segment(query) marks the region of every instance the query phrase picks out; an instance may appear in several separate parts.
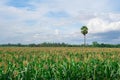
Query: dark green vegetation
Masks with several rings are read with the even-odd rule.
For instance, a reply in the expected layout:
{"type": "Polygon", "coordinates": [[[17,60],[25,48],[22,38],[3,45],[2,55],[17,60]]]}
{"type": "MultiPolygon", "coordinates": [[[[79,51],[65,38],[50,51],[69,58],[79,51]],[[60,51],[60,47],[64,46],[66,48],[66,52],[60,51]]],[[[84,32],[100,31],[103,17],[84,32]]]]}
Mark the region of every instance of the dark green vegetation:
{"type": "Polygon", "coordinates": [[[14,48],[4,47],[5,48],[0,48],[0,80],[119,80],[120,78],[120,49],[118,48],[103,48],[105,49],[99,48],[79,48],[71,47],[67,48],[61,47],[54,48],[48,47],[49,48],[44,47],[38,48],[16,48],[18,47],[14,48]]]}
{"type": "MultiPolygon", "coordinates": [[[[11,43],[5,44],[1,44],[0,47],[83,47],[84,45],[83,44],[79,45],[70,44],[62,43],[48,43],[44,42],[46,43],[36,44],[19,44],[21,43],[15,44],[9,44],[11,43]]],[[[120,44],[107,44],[103,43],[93,42],[91,45],[87,44],[86,47],[101,47],[104,48],[102,47],[113,48],[120,48],[120,44]]]]}

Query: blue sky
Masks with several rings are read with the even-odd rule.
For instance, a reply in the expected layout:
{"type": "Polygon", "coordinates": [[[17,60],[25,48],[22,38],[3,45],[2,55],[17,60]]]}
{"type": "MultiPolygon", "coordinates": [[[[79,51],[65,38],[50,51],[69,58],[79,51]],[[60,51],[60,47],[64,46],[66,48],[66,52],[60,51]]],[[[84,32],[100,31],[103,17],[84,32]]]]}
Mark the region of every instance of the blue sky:
{"type": "Polygon", "coordinates": [[[1,36],[0,40],[0,44],[11,43],[20,43],[27,44],[32,43],[53,42],[63,42],[73,44],[82,44],[83,42],[83,36],[80,32],[80,30],[81,26],[85,25],[89,28],[89,32],[87,35],[87,43],[92,43],[93,41],[97,41],[101,43],[105,43],[118,44],[120,40],[120,4],[119,6],[120,0],[2,0],[0,3],[0,36],[1,36]]]}

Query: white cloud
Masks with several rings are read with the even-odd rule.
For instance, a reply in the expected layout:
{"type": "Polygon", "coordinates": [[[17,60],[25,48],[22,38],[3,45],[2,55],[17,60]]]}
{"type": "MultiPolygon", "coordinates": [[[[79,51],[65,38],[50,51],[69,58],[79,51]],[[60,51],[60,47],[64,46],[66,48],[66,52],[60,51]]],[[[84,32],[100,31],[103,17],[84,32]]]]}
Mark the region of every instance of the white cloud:
{"type": "Polygon", "coordinates": [[[66,41],[71,42],[69,41],[73,39],[71,38],[78,39],[83,37],[80,34],[80,29],[81,25],[86,25],[89,27],[90,33],[98,33],[107,32],[112,30],[116,30],[120,29],[120,13],[116,13],[108,12],[106,11],[110,11],[110,5],[107,5],[107,4],[109,0],[99,1],[93,0],[93,2],[92,2],[89,0],[48,0],[48,2],[37,2],[32,0],[28,3],[34,6],[34,9],[29,9],[29,7],[20,8],[6,5],[7,0],[4,0],[0,2],[0,20],[1,24],[0,25],[0,36],[4,36],[3,41],[8,37],[11,37],[11,39],[16,39],[14,38],[20,39],[18,38],[23,37],[23,42],[36,42],[55,41],[66,41]],[[50,18],[44,15],[50,11],[56,12],[60,12],[62,11],[68,14],[69,16],[69,17],[57,19],[53,18],[50,18]],[[32,23],[28,22],[30,21],[35,21],[32,23]],[[102,10],[102,14],[101,12],[102,10]]]}
{"type": "Polygon", "coordinates": [[[115,22],[111,22],[98,18],[94,18],[90,20],[89,21],[87,25],[89,29],[89,33],[102,33],[111,31],[120,30],[120,21],[115,22]]]}
{"type": "Polygon", "coordinates": [[[61,32],[57,29],[55,29],[55,35],[59,35],[60,33],[61,32]]]}

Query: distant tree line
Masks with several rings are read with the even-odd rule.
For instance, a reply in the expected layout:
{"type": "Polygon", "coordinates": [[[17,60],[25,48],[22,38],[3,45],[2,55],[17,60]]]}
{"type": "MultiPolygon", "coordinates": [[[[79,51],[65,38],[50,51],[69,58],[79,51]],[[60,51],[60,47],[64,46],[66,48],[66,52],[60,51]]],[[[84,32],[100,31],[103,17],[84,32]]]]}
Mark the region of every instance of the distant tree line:
{"type": "Polygon", "coordinates": [[[94,47],[105,47],[116,48],[120,48],[120,44],[111,44],[99,43],[95,41],[96,42],[93,42],[91,46],[94,47]]]}
{"type": "MultiPolygon", "coordinates": [[[[36,44],[32,43],[34,44],[20,44],[22,43],[14,44],[9,43],[7,44],[1,44],[0,47],[82,47],[85,45],[83,44],[79,45],[73,44],[59,43],[51,43],[43,42],[45,43],[36,44]]],[[[99,43],[95,41],[96,42],[94,42],[91,44],[86,44],[86,47],[105,47],[116,48],[120,48],[120,44],[111,44],[99,43]]]]}

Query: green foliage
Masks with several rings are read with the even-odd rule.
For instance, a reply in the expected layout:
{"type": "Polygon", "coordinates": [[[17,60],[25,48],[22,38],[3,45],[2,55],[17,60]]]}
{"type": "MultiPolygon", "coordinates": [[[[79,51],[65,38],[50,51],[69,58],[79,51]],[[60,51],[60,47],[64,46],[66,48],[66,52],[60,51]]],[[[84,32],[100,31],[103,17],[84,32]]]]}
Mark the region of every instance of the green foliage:
{"type": "MultiPolygon", "coordinates": [[[[37,44],[32,43],[34,44],[19,44],[21,43],[15,44],[9,44],[11,43],[7,44],[1,44],[0,47],[83,47],[84,46],[82,43],[81,45],[73,44],[59,43],[49,43],[43,42],[45,43],[37,44]]],[[[86,45],[88,47],[102,47],[115,48],[120,48],[120,44],[111,44],[99,43],[96,41],[94,41],[91,45],[89,44],[86,45]]]]}
{"type": "Polygon", "coordinates": [[[81,33],[85,36],[88,32],[88,28],[86,26],[82,26],[81,31],[81,33]]]}
{"type": "Polygon", "coordinates": [[[105,49],[99,48],[0,48],[0,80],[119,80],[120,78],[120,49],[118,48],[119,49],[103,48],[105,49]]]}

